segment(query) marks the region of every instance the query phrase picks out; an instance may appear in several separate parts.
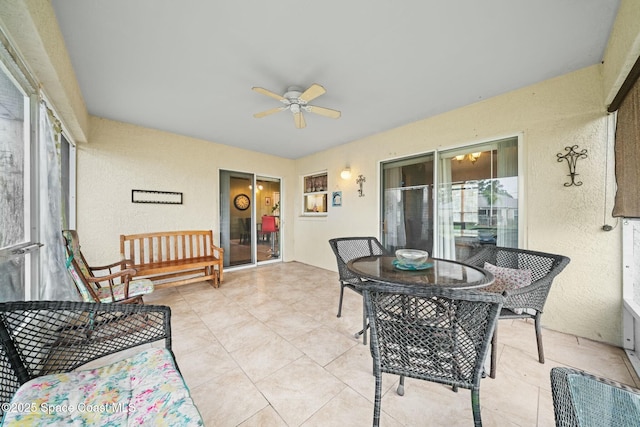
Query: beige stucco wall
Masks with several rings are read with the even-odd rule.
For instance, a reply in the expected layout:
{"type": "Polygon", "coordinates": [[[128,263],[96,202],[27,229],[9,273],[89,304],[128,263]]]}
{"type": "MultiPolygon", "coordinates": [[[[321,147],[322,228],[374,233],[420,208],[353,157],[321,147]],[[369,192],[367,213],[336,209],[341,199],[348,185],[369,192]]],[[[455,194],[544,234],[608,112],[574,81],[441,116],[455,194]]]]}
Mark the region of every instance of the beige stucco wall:
{"type": "Polygon", "coordinates": [[[387,159],[522,134],[525,171],[524,210],[519,217],[523,220],[524,248],[568,255],[573,261],[557,280],[549,298],[543,318],[544,325],[553,329],[621,345],[621,318],[620,227],[608,233],[601,230],[602,224],[615,222],[607,213],[611,212],[613,171],[611,164],[607,169],[608,131],[602,91],[601,65],[596,65],[570,74],[367,138],[298,160],[297,167],[299,175],[323,169],[329,170],[329,190],[340,188],[343,192],[343,207],[330,209],[328,217],[310,219],[298,217],[295,224],[295,255],[297,260],[335,270],[335,261],[326,241],[332,237],[354,235],[379,235],[380,208],[379,185],[379,162],[387,159]],[[579,179],[585,183],[580,187],[564,187],[568,172],[566,163],[557,163],[556,153],[564,153],[564,147],[575,144],[588,150],[588,158],[578,163],[579,179]],[[368,179],[364,185],[365,197],[358,197],[355,177],[361,173],[368,179]],[[347,183],[338,174],[346,163],[350,164],[354,177],[347,183]],[[605,199],[605,175],[609,189],[605,199]]]}
{"type": "MultiPolygon", "coordinates": [[[[224,169],[252,173],[282,179],[285,194],[287,182],[294,182],[294,161],[183,136],[95,117],[90,117],[90,144],[78,144],[77,225],[85,254],[95,263],[112,261],[119,256],[119,235],[167,230],[214,229],[214,241],[219,245],[219,170],[224,169]],[[183,205],[131,203],[132,189],[183,192],[183,205]]],[[[285,204],[282,216],[284,247],[292,247],[292,234],[286,231],[289,212],[285,204]]],[[[290,260],[293,254],[285,249],[283,255],[285,260],[290,260]]]]}

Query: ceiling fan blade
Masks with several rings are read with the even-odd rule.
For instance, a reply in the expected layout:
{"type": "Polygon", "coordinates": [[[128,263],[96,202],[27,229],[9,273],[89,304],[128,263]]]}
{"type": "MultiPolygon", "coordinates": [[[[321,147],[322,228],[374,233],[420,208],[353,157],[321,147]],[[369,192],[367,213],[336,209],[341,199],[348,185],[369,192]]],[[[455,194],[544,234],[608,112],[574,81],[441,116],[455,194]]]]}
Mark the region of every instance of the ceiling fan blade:
{"type": "Polygon", "coordinates": [[[340,111],[322,107],[307,105],[305,108],[306,111],[317,114],[327,117],[335,119],[341,117],[341,113],[340,111]]]}
{"type": "Polygon", "coordinates": [[[293,114],[296,128],[301,129],[306,127],[306,123],[303,115],[302,112],[297,112],[293,114]]]}
{"type": "Polygon", "coordinates": [[[320,85],[314,83],[299,96],[299,99],[304,102],[308,102],[326,93],[326,90],[320,85]]]}
{"type": "Polygon", "coordinates": [[[282,107],[278,107],[274,108],[261,112],[254,114],[254,117],[257,118],[261,118],[281,111],[287,108],[286,106],[280,106],[282,107]]]}
{"type": "Polygon", "coordinates": [[[266,89],[259,87],[253,87],[252,90],[253,90],[264,95],[271,97],[280,101],[285,101],[286,99],[281,95],[275,93],[266,89]]]}

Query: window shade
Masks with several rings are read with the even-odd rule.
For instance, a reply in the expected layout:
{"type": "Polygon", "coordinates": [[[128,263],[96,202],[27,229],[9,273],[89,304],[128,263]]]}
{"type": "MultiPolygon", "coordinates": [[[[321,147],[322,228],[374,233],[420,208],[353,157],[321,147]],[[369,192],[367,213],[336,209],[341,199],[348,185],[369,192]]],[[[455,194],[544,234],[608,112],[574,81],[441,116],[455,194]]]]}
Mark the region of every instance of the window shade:
{"type": "Polygon", "coordinates": [[[615,148],[615,171],[617,186],[614,208],[612,215],[617,217],[640,218],[640,85],[637,79],[633,86],[624,98],[618,109],[615,148]]]}

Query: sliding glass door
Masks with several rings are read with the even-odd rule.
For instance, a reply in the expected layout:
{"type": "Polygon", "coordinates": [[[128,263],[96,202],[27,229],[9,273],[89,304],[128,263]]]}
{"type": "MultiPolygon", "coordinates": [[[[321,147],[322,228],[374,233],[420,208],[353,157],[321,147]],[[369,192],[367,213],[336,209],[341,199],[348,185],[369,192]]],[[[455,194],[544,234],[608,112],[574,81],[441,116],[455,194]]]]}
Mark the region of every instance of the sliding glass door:
{"type": "Polygon", "coordinates": [[[280,180],[276,178],[257,176],[251,173],[220,170],[220,235],[221,246],[225,249],[224,266],[229,267],[251,266],[261,262],[280,260],[280,180]]]}
{"type": "Polygon", "coordinates": [[[518,187],[518,137],[513,137],[456,149],[393,160],[381,163],[381,241],[386,248],[393,251],[400,248],[411,248],[425,250],[438,257],[463,261],[486,245],[518,247],[519,242],[518,187]]]}

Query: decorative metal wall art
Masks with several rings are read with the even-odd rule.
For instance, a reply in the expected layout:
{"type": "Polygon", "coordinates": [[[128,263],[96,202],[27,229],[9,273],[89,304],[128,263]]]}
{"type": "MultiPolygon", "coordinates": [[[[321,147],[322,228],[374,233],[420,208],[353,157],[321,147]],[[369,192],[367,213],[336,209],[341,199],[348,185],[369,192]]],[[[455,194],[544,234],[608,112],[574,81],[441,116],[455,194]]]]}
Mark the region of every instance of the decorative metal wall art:
{"type": "Polygon", "coordinates": [[[566,159],[569,169],[569,177],[571,178],[571,182],[564,183],[564,187],[568,187],[573,185],[577,186],[581,186],[583,183],[580,181],[576,181],[575,179],[577,175],[576,169],[577,161],[580,159],[587,159],[587,150],[585,149],[578,151],[578,145],[574,145],[565,147],[566,154],[558,153],[557,156],[557,161],[561,162],[566,159]]]}
{"type": "Polygon", "coordinates": [[[366,182],[366,178],[362,175],[360,174],[356,180],[356,182],[359,186],[358,193],[359,197],[364,197],[363,188],[363,183],[366,182]]]}
{"type": "Polygon", "coordinates": [[[139,203],[162,204],[183,204],[183,193],[179,192],[153,191],[147,190],[132,190],[132,203],[139,203]]]}

